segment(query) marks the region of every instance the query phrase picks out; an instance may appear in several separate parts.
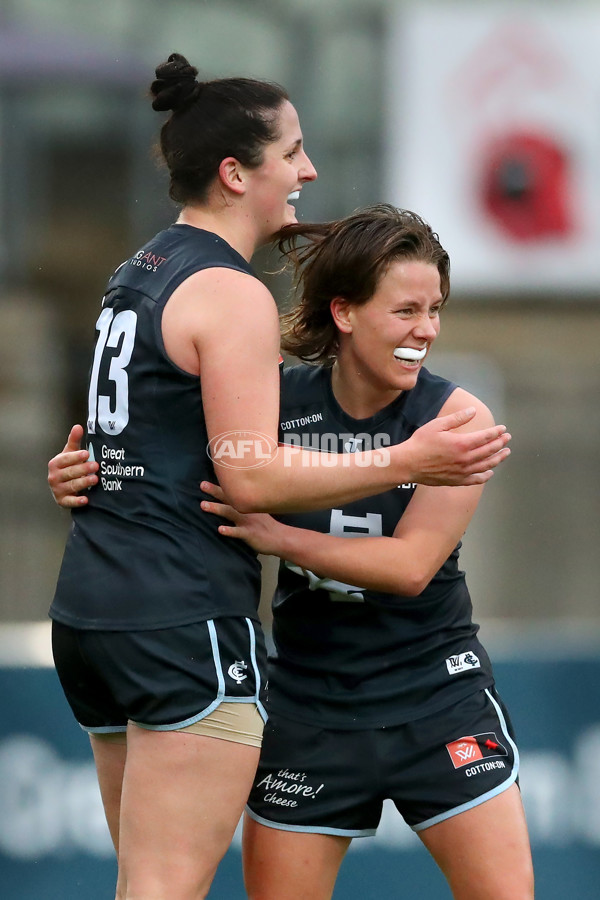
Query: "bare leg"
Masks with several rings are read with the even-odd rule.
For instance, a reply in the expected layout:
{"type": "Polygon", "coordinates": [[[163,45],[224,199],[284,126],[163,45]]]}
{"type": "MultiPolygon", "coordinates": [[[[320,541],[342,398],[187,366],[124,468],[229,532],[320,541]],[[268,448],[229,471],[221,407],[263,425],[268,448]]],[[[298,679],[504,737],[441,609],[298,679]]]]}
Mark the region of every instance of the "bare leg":
{"type": "Polygon", "coordinates": [[[419,836],[436,861],[449,882],[455,900],[531,900],[534,896],[534,879],[527,828],[519,788],[513,784],[508,790],[476,807],[448,819],[421,832],[419,836]]]}
{"type": "MultiPolygon", "coordinates": [[[[99,785],[106,818],[109,830],[118,859],[119,853],[119,830],[120,810],[124,768],[126,759],[127,745],[125,740],[117,743],[110,737],[90,734],[90,741],[95,761],[99,785]]],[[[116,900],[122,900],[125,896],[125,890],[120,865],[116,893],[116,900]]]]}
{"type": "Polygon", "coordinates": [[[125,897],[129,900],[200,900],[206,896],[218,864],[228,848],[247,799],[258,761],[258,748],[215,738],[180,732],[154,732],[130,725],[128,731],[128,745],[121,803],[120,836],[120,864],[127,887],[125,897]]]}
{"type": "Polygon", "coordinates": [[[243,839],[243,857],[245,885],[249,900],[330,900],[341,863],[350,842],[349,838],[327,835],[284,831],[263,826],[246,815],[244,822],[243,839]]]}
{"type": "Polygon", "coordinates": [[[127,748],[126,742],[118,743],[112,741],[103,736],[90,734],[90,741],[94,757],[102,800],[109,830],[115,849],[118,856],[120,806],[123,778],[127,748]]]}

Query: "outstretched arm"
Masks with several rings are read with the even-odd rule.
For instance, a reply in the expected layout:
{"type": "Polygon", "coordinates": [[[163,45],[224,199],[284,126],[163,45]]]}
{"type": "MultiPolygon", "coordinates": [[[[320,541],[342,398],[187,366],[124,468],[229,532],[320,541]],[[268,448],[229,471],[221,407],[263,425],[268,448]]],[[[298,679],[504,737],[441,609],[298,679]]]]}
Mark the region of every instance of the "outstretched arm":
{"type": "MultiPolygon", "coordinates": [[[[288,526],[266,515],[242,515],[226,504],[203,502],[203,509],[229,518],[233,524],[218,528],[224,536],[247,540],[258,552],[277,556],[320,576],[378,591],[411,596],[420,594],[448,557],[463,535],[475,511],[483,490],[483,485],[456,487],[419,486],[394,532],[393,537],[340,537],[288,526]]],[[[491,415],[483,404],[471,397],[477,408],[474,424],[484,426],[492,421],[491,415]]],[[[462,401],[464,392],[457,390],[446,406],[446,411],[462,401]]],[[[217,498],[224,498],[221,490],[213,486],[203,485],[203,489],[217,498]]]]}
{"type": "MultiPolygon", "coordinates": [[[[229,458],[227,467],[214,462],[220,484],[237,508],[244,512],[293,512],[335,506],[385,491],[407,481],[430,485],[472,485],[485,483],[510,452],[507,446],[510,436],[504,427],[491,424],[481,430],[465,432],[463,426],[472,421],[477,412],[471,403],[425,425],[404,443],[362,453],[323,456],[298,447],[277,448],[279,396],[278,352],[279,332],[275,303],[266,288],[250,276],[231,270],[212,269],[194,274],[176,290],[167,303],[162,320],[166,351],[181,368],[199,376],[208,435],[214,440],[224,435],[264,435],[273,447],[270,462],[253,457],[257,441],[239,441],[248,451],[229,458]]],[[[59,505],[70,507],[85,505],[86,500],[75,495],[90,484],[97,466],[71,454],[78,445],[75,439],[66,445],[72,452],[54,457],[49,468],[49,483],[59,505]]]]}
{"type": "MultiPolygon", "coordinates": [[[[395,446],[333,458],[295,447],[272,452],[268,465],[252,455],[253,441],[248,441],[249,452],[228,459],[228,465],[218,468],[218,479],[231,501],[242,512],[281,512],[306,511],[340,504],[384,491],[404,482],[457,485],[483,483],[491,477],[493,468],[508,455],[506,428],[492,424],[477,433],[460,433],[461,426],[474,418],[476,411],[453,410],[449,418],[436,420],[419,429],[411,439],[395,446]]],[[[276,447],[279,400],[279,378],[275,363],[280,339],[275,304],[262,284],[240,273],[220,273],[210,270],[193,277],[173,295],[166,307],[167,323],[162,326],[171,334],[179,321],[183,333],[192,335],[201,382],[204,413],[209,435],[265,434],[276,447]],[[206,291],[214,290],[215,303],[198,303],[199,289],[194,287],[196,277],[206,291]]]]}

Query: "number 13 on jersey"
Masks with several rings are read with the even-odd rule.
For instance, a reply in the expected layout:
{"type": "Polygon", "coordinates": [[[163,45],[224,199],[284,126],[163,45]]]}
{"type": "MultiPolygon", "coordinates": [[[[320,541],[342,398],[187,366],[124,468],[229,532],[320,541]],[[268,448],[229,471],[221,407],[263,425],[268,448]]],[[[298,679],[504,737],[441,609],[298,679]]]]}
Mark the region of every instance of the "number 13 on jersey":
{"type": "Polygon", "coordinates": [[[89,434],[95,434],[98,427],[107,434],[119,435],[129,423],[129,387],[126,367],[130,361],[134,346],[137,321],[137,314],[131,310],[123,310],[115,315],[114,310],[106,308],[102,312],[95,326],[99,333],[95,349],[89,388],[87,429],[89,434]],[[105,356],[111,356],[107,377],[101,384],[100,373],[105,356]],[[121,342],[120,352],[116,355],[109,352],[118,348],[121,342]],[[102,393],[103,389],[111,393],[102,393]],[[113,398],[114,407],[110,405],[113,398]]]}

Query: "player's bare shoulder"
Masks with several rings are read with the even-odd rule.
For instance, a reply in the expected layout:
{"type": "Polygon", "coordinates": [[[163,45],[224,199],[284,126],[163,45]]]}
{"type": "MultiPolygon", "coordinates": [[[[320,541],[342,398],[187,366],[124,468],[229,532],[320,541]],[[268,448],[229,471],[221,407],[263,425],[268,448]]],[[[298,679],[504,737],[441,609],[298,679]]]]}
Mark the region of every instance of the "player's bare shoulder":
{"type": "Polygon", "coordinates": [[[162,319],[162,332],[166,350],[170,357],[185,370],[198,374],[199,370],[198,354],[217,343],[224,342],[231,344],[232,353],[236,351],[236,344],[247,339],[249,333],[261,328],[267,333],[279,334],[277,307],[271,294],[262,282],[252,275],[235,269],[212,267],[190,275],[173,293],[166,304],[162,319]]]}
{"type": "Polygon", "coordinates": [[[168,301],[167,306],[176,307],[185,306],[208,317],[221,317],[225,314],[243,314],[246,309],[266,306],[271,310],[276,307],[272,296],[263,283],[253,275],[239,270],[223,267],[212,267],[194,273],[182,282],[168,301]]]}
{"type": "Polygon", "coordinates": [[[478,398],[463,388],[457,387],[448,398],[439,412],[439,417],[454,413],[472,406],[476,409],[476,414],[469,422],[464,425],[454,430],[456,431],[471,432],[493,426],[495,423],[493,415],[487,406],[478,398]]]}

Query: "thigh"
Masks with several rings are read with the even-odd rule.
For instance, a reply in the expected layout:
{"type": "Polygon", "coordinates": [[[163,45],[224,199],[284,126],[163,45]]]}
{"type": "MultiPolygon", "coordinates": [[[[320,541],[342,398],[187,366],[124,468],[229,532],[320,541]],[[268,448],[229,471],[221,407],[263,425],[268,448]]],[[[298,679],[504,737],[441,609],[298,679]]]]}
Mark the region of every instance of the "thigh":
{"type": "Polygon", "coordinates": [[[534,892],[533,870],[528,835],[520,793],[517,785],[513,784],[509,789],[477,806],[421,831],[419,836],[434,858],[446,877],[456,900],[533,900],[534,892]]]}
{"type": "Polygon", "coordinates": [[[243,862],[245,887],[249,900],[280,900],[284,897],[288,900],[329,900],[332,895],[338,871],[351,839],[335,835],[284,831],[264,826],[246,815],[244,820],[243,841],[243,862]]]}
{"type": "Polygon", "coordinates": [[[248,814],[258,823],[276,830],[335,835],[348,838],[374,835],[383,809],[378,791],[378,779],[374,777],[372,763],[372,737],[370,732],[329,730],[292,721],[277,715],[271,715],[265,727],[259,765],[248,803],[248,814]]]}
{"type": "Polygon", "coordinates": [[[98,735],[90,734],[90,740],[95,762],[101,796],[109,830],[117,855],[119,851],[119,828],[121,797],[123,778],[127,750],[126,735],[121,733],[114,735],[98,735]]]}
{"type": "Polygon", "coordinates": [[[168,897],[172,900],[186,900],[205,896],[220,860],[228,848],[244,807],[258,761],[258,748],[186,732],[146,730],[130,724],[127,739],[127,754],[121,802],[120,835],[120,864],[129,895],[144,897],[168,897]]]}

